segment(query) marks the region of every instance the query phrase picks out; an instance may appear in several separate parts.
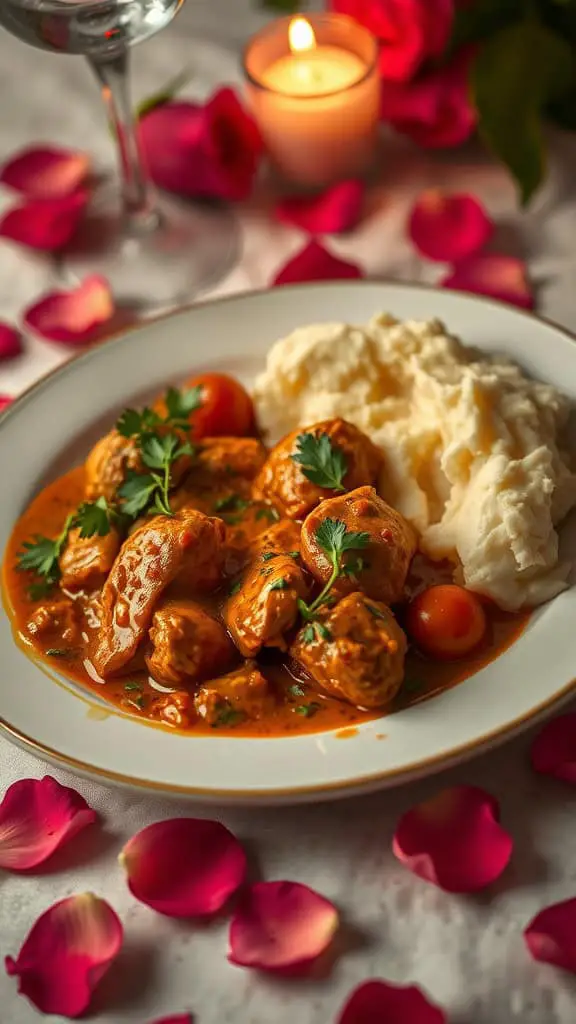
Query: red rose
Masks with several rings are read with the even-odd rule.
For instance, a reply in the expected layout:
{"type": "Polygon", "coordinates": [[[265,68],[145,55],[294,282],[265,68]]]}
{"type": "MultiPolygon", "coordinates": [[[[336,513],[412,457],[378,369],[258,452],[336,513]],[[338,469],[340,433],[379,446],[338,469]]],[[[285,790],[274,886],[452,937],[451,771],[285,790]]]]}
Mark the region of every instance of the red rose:
{"type": "Polygon", "coordinates": [[[259,132],[254,122],[241,105],[235,93],[229,88],[222,88],[203,106],[186,101],[170,103],[154,108],[141,120],[140,137],[149,171],[154,182],[163,189],[183,196],[216,198],[232,201],[242,200],[249,196],[258,167],[262,148],[259,132]]]}
{"type": "Polygon", "coordinates": [[[427,148],[439,148],[456,146],[466,141],[474,131],[477,121],[477,115],[470,98],[468,82],[468,72],[471,54],[463,51],[448,66],[422,75],[409,84],[382,82],[381,117],[398,131],[410,137],[418,144],[427,148]]]}
{"type": "Polygon", "coordinates": [[[380,46],[380,71],[384,79],[396,82],[405,82],[411,79],[426,59],[440,56],[444,52],[452,27],[455,0],[330,0],[333,11],[348,15],[370,30],[378,39],[380,46]]]}

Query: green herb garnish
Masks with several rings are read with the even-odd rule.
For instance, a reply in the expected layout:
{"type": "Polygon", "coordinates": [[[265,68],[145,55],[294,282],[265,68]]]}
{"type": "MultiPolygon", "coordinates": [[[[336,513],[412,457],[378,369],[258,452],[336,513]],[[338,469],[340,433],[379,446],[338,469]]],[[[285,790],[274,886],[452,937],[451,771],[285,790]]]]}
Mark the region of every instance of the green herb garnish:
{"type": "Polygon", "coordinates": [[[168,427],[173,430],[178,429],[189,429],[189,415],[202,405],[200,386],[188,389],[169,388],[164,395],[164,402],[167,411],[165,417],[148,407],[138,410],[129,408],[123,411],[116,424],[116,431],[126,438],[138,438],[144,434],[156,431],[160,427],[168,427]]]}
{"type": "Polygon", "coordinates": [[[125,701],[126,704],[135,707],[137,710],[142,711],[145,709],[146,699],[144,695],[131,698],[127,698],[125,701]]]}
{"type": "Polygon", "coordinates": [[[305,696],[305,692],[304,688],[300,685],[295,683],[288,686],[288,692],[290,696],[296,697],[300,697],[305,696]]]}
{"type": "Polygon", "coordinates": [[[230,587],[228,592],[229,596],[233,596],[238,593],[241,588],[242,582],[241,580],[237,580],[230,587]]]}
{"type": "Polygon", "coordinates": [[[276,557],[278,557],[278,553],[276,552],[264,552],[261,556],[262,560],[266,562],[276,557]]]}
{"type": "Polygon", "coordinates": [[[52,657],[61,657],[68,658],[72,656],[73,652],[72,648],[48,648],[45,652],[46,655],[52,657]]]}
{"type": "Polygon", "coordinates": [[[287,553],[289,557],[297,561],[300,557],[300,552],[295,550],[287,553]]]}
{"type": "Polygon", "coordinates": [[[320,709],[321,705],[316,702],[312,702],[308,704],[303,704],[296,706],[293,710],[298,714],[304,717],[311,717],[317,713],[320,709]]]}
{"type": "Polygon", "coordinates": [[[142,688],[142,684],[136,681],[129,681],[124,684],[124,690],[128,692],[135,691],[141,691],[143,687],[142,688]]]}
{"type": "Polygon", "coordinates": [[[139,473],[132,470],[128,472],[125,480],[118,490],[122,512],[135,519],[145,511],[169,516],[173,515],[169,499],[169,492],[172,485],[172,472],[175,462],[184,455],[194,455],[194,450],[188,442],[182,442],[177,434],[156,434],[146,433],[139,436],[139,446],[142,460],[145,466],[150,469],[150,473],[139,473]]]}
{"type": "Polygon", "coordinates": [[[325,602],[334,583],[340,576],[345,575],[347,566],[343,559],[347,552],[363,549],[369,544],[370,536],[367,532],[360,532],[348,531],[344,521],[327,517],[319,526],[315,532],[316,541],[327,556],[331,565],[332,569],[329,579],[319,595],[310,605],[300,599],[299,608],[304,618],[310,620],[319,607],[325,602]]]}
{"type": "Polygon", "coordinates": [[[287,579],[281,577],[271,583],[269,587],[269,591],[284,590],[288,589],[289,585],[287,579]]]}
{"type": "Polygon", "coordinates": [[[257,521],[264,519],[266,519],[270,522],[274,523],[279,521],[280,517],[278,512],[271,506],[267,506],[257,510],[255,516],[257,521]]]}
{"type": "Polygon", "coordinates": [[[216,501],[213,506],[215,512],[240,512],[249,507],[251,501],[242,498],[236,494],[231,494],[216,501]]]}
{"type": "Polygon", "coordinates": [[[303,433],[298,436],[296,442],[296,453],[291,456],[292,461],[300,466],[305,477],[315,484],[323,488],[341,492],[345,490],[343,482],[348,467],[346,459],[342,451],[333,444],[329,436],[324,433],[317,435],[310,433],[303,433]]]}
{"type": "Polygon", "coordinates": [[[218,728],[222,726],[229,726],[237,724],[245,718],[244,713],[232,707],[230,703],[226,701],[221,703],[216,709],[217,715],[216,719],[211,724],[211,728],[218,728]]]}

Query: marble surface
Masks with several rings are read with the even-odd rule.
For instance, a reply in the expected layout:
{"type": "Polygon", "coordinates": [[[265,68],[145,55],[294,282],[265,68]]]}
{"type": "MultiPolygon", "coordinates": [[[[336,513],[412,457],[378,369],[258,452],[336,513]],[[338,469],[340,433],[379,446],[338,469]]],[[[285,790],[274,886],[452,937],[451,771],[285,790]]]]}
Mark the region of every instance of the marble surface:
{"type": "MultiPolygon", "coordinates": [[[[568,788],[533,776],[527,765],[528,734],[501,749],[436,778],[371,797],[311,807],[239,812],[204,809],[199,814],[219,817],[248,844],[254,876],[294,879],[312,885],[340,906],[345,924],[332,971],[304,982],[271,980],[226,963],[226,921],[200,927],[157,917],[130,897],[115,858],[126,839],[144,824],[179,813],[191,813],[192,807],[81,782],[77,786],[103,817],[99,833],[85,833],[40,876],[0,876],[0,953],[16,953],[35,918],[55,900],[88,889],[105,896],[122,916],[126,930],[125,949],[95,999],[90,1019],[100,1024],[145,1023],[189,1008],[198,1024],[293,1024],[330,1024],[349,990],[373,975],[401,983],[418,982],[446,1009],[451,1024],[570,1024],[576,1018],[574,979],[530,960],[522,942],[522,929],[540,907],[576,895],[574,795],[568,788]],[[501,800],[503,821],[515,837],[516,851],[510,868],[489,893],[475,898],[451,897],[409,875],[392,857],[390,843],[395,821],[404,809],[445,785],[469,782],[488,788],[501,800]]],[[[524,253],[538,287],[541,312],[576,331],[576,140],[552,136],[550,179],[528,214],[519,215],[508,177],[473,146],[452,156],[423,154],[402,143],[389,143],[369,215],[358,231],[332,248],[363,262],[371,275],[433,282],[441,270],[418,261],[404,236],[404,219],[416,193],[434,185],[477,191],[500,223],[495,244],[504,251],[524,253]]],[[[24,144],[43,139],[90,149],[104,168],[112,161],[109,138],[93,82],[81,61],[41,54],[0,34],[0,158],[24,144]]],[[[139,97],[153,91],[179,68],[192,63],[195,73],[190,95],[204,95],[220,82],[237,82],[240,45],[262,19],[245,0],[190,0],[175,24],[134,54],[135,91],[139,97]]],[[[243,238],[242,260],[216,293],[266,286],[276,267],[302,243],[299,233],[276,225],[256,201],[239,212],[243,238]]],[[[9,320],[53,281],[50,266],[3,244],[0,248],[0,317],[9,320]]],[[[15,393],[63,357],[55,346],[30,339],[24,358],[0,369],[0,391],[15,393]]],[[[46,766],[0,739],[0,791],[19,778],[44,774],[46,766]]],[[[0,1021],[4,1024],[33,1024],[40,1016],[16,991],[16,983],[0,972],[0,1021]]],[[[74,785],[72,777],[53,769],[59,780],[74,785]]]]}

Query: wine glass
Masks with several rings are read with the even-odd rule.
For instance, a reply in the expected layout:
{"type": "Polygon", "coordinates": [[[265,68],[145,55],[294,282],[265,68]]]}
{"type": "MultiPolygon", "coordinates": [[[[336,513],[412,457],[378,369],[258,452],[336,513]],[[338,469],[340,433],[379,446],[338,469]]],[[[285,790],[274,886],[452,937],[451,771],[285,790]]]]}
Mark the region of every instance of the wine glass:
{"type": "Polygon", "coordinates": [[[121,179],[121,189],[106,187],[96,191],[83,238],[63,256],[62,270],[77,279],[91,272],[107,277],[119,302],[140,308],[172,305],[217,282],[231,266],[236,252],[237,241],[233,216],[224,206],[209,202],[191,202],[156,194],[144,167],[129,90],[129,48],[164,28],[175,16],[185,0],[0,0],[0,22],[9,32],[28,43],[52,52],[85,56],[99,83],[118,151],[121,179]]]}

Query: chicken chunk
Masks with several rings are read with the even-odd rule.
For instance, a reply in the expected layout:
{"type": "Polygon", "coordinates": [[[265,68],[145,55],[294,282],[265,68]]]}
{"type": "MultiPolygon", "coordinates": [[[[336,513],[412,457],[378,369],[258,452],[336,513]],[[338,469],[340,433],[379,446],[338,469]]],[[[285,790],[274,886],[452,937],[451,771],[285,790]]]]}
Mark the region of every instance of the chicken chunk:
{"type": "Polygon", "coordinates": [[[172,498],[172,507],[176,510],[186,507],[196,508],[201,511],[219,514],[219,506],[233,513],[238,502],[245,503],[251,497],[251,482],[265,461],[266,451],[261,443],[255,438],[222,437],[202,439],[193,465],[172,498]]]}
{"type": "Polygon", "coordinates": [[[128,469],[139,473],[143,468],[139,452],[134,438],[126,438],[116,431],[112,430],[97,442],[89,454],[85,463],[86,481],[86,499],[91,501],[103,496],[109,501],[114,498],[118,489],[125,479],[128,469]]]}
{"type": "Polygon", "coordinates": [[[149,635],[153,650],[146,656],[146,664],[154,679],[169,686],[177,686],[201,681],[226,671],[234,656],[234,648],[223,626],[193,600],[161,600],[154,613],[149,635]]]}
{"type": "Polygon", "coordinates": [[[221,521],[191,510],[185,510],[172,517],[158,516],[148,521],[125,541],[103,588],[101,604],[102,611],[101,624],[93,656],[93,665],[104,679],[120,672],[133,656],[151,621],[155,605],[166,587],[178,577],[192,589],[209,589],[219,581],[224,535],[224,527],[221,521]]]}
{"type": "Polygon", "coordinates": [[[251,481],[255,478],[266,460],[266,450],[262,443],[256,438],[223,437],[202,438],[197,455],[197,464],[199,469],[207,471],[212,475],[233,477],[239,476],[251,481]]]}
{"type": "Polygon", "coordinates": [[[237,591],[230,596],[224,608],[224,619],[236,646],[245,657],[254,658],[262,647],[275,647],[285,650],[287,646],[284,634],[295,625],[298,613],[298,601],[307,597],[309,587],[299,559],[283,552],[276,553],[268,549],[258,554],[245,570],[237,591]]]}
{"type": "Polygon", "coordinates": [[[360,589],[371,598],[391,605],[401,600],[409,567],[416,548],[416,539],[412,527],[401,515],[383,501],[372,487],[362,487],[348,494],[325,501],[310,513],[302,526],[302,558],[309,571],[322,583],[327,583],[332,571],[332,562],[319,542],[317,532],[322,523],[329,519],[344,522],[347,531],[368,534],[368,543],[357,551],[352,550],[344,554],[344,564],[352,568],[358,561],[358,570],[341,575],[334,585],[333,594],[342,595],[360,589]]]}
{"type": "Polygon", "coordinates": [[[369,600],[363,593],[356,592],[346,596],[322,616],[321,622],[308,624],[300,630],[290,650],[290,654],[307,672],[325,694],[344,700],[360,708],[374,709],[386,706],[395,696],[402,684],[407,643],[405,635],[387,605],[369,600]]]}
{"type": "Polygon", "coordinates": [[[75,603],[71,599],[64,597],[42,603],[36,608],[27,624],[27,630],[32,637],[42,639],[48,646],[52,640],[55,646],[61,647],[63,640],[66,644],[75,645],[80,641],[80,631],[77,611],[75,603]]]}
{"type": "Polygon", "coordinates": [[[273,449],[254,483],[253,494],[257,498],[276,502],[288,517],[302,519],[320,502],[340,490],[349,490],[375,482],[382,460],[378,450],[369,438],[351,423],[340,418],[319,423],[304,430],[296,430],[283,439],[273,449]],[[332,450],[337,460],[344,460],[345,471],[341,486],[332,490],[320,486],[308,477],[299,461],[300,438],[309,434],[317,440],[327,438],[328,451],[332,450]]]}
{"type": "Polygon", "coordinates": [[[253,556],[267,556],[271,553],[299,553],[301,529],[300,525],[290,519],[283,519],[268,528],[253,540],[249,550],[253,556]]]}
{"type": "Polygon", "coordinates": [[[59,560],[61,575],[60,585],[64,589],[72,592],[81,591],[92,591],[102,586],[112,567],[120,547],[120,535],[113,526],[105,536],[94,535],[88,538],[81,538],[79,529],[75,529],[70,532],[65,548],[59,560]]]}
{"type": "Polygon", "coordinates": [[[233,672],[209,682],[199,690],[194,699],[195,708],[198,715],[214,728],[235,725],[246,719],[251,720],[257,719],[269,711],[273,703],[273,696],[270,691],[267,681],[254,663],[246,662],[242,667],[233,672]]]}
{"type": "Polygon", "coordinates": [[[150,704],[149,714],[152,719],[175,728],[185,729],[189,727],[196,716],[191,695],[186,691],[176,691],[164,696],[154,697],[150,704]]]}

